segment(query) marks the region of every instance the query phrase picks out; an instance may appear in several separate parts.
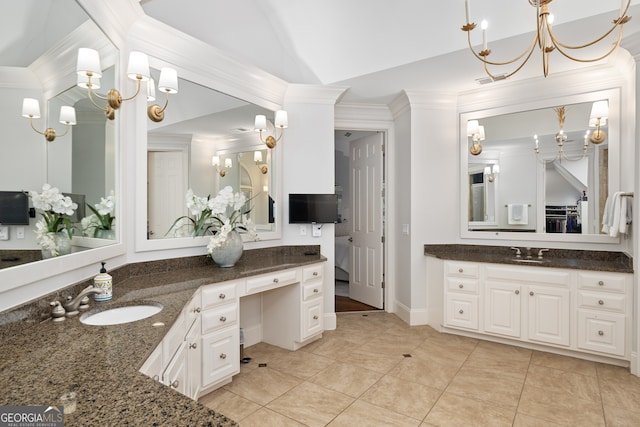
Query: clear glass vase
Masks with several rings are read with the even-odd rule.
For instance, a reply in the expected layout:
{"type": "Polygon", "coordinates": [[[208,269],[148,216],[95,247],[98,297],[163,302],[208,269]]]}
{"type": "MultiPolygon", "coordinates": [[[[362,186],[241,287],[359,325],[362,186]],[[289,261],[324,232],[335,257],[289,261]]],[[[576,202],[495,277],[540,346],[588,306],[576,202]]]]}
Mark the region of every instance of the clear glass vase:
{"type": "Polygon", "coordinates": [[[115,230],[111,229],[107,230],[103,229],[96,229],[94,233],[94,237],[104,239],[115,240],[115,230]]]}
{"type": "Polygon", "coordinates": [[[72,246],[72,242],[67,232],[65,231],[60,231],[58,232],[51,232],[46,234],[44,239],[40,242],[41,248],[42,258],[45,259],[59,256],[69,254],[71,253],[72,246]]]}
{"type": "Polygon", "coordinates": [[[234,230],[228,233],[226,240],[218,247],[212,249],[211,256],[214,262],[221,267],[233,267],[243,254],[243,242],[240,233],[234,230]]]}

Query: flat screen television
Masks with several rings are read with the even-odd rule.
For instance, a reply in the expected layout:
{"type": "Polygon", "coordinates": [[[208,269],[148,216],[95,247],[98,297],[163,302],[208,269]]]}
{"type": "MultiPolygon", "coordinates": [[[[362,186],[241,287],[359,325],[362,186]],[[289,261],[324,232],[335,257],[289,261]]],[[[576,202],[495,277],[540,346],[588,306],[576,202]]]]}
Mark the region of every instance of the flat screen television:
{"type": "Polygon", "coordinates": [[[334,223],[338,222],[338,202],[337,195],[333,194],[289,194],[289,224],[318,223],[334,223]]]}
{"type": "Polygon", "coordinates": [[[0,225],[29,225],[29,202],[28,195],[20,191],[0,191],[0,225]]]}

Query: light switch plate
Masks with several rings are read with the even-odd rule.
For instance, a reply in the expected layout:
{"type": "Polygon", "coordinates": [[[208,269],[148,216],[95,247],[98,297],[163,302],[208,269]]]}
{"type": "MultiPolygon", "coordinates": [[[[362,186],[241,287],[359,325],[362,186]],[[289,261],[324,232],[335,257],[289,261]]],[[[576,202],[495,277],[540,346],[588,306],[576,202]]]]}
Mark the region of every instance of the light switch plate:
{"type": "Polygon", "coordinates": [[[9,227],[7,226],[0,226],[0,240],[9,240],[9,227]]]}

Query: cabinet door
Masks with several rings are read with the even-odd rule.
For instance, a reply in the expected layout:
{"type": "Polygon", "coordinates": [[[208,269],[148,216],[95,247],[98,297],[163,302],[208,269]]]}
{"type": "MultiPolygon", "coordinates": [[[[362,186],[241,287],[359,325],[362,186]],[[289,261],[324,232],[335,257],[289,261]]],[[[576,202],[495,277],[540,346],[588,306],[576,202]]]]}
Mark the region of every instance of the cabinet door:
{"type": "Polygon", "coordinates": [[[528,326],[529,340],[537,341],[566,346],[570,345],[570,293],[568,289],[556,289],[537,286],[529,286],[527,299],[528,303],[528,326]]]}
{"type": "Polygon", "coordinates": [[[626,335],[625,316],[620,314],[599,312],[587,310],[579,310],[578,317],[578,347],[589,350],[621,356],[625,356],[625,341],[626,335]]]}
{"type": "Polygon", "coordinates": [[[320,297],[312,300],[303,302],[301,309],[302,322],[301,327],[301,341],[323,331],[323,299],[320,297]]]}
{"type": "Polygon", "coordinates": [[[185,395],[188,395],[187,385],[188,383],[188,373],[186,349],[186,343],[183,342],[168,365],[163,374],[163,383],[170,386],[173,389],[185,395]]]}
{"type": "Polygon", "coordinates": [[[478,300],[478,296],[459,293],[448,293],[446,297],[446,317],[445,321],[447,326],[460,327],[468,329],[477,330],[479,325],[478,300]]]}
{"type": "Polygon", "coordinates": [[[162,346],[158,345],[152,353],[144,363],[140,369],[140,372],[152,378],[156,381],[160,381],[162,373],[162,346]]]}
{"type": "Polygon", "coordinates": [[[188,378],[188,384],[186,385],[188,396],[194,400],[198,399],[201,386],[201,374],[202,349],[200,329],[200,319],[198,318],[185,338],[186,346],[186,355],[188,370],[187,374],[188,378]]]}
{"type": "Polygon", "coordinates": [[[240,359],[239,342],[239,329],[236,327],[232,327],[207,335],[202,338],[202,376],[201,387],[205,388],[231,376],[239,372],[240,359]]]}
{"type": "Polygon", "coordinates": [[[505,283],[488,282],[485,284],[484,327],[486,332],[513,337],[519,338],[521,334],[521,294],[521,286],[505,283]]]}

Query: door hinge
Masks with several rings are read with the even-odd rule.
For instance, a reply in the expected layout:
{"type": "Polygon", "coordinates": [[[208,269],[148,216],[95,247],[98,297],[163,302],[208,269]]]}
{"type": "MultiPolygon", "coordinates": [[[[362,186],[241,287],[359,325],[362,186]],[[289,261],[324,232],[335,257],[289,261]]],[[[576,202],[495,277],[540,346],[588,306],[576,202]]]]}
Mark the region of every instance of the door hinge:
{"type": "Polygon", "coordinates": [[[382,281],[381,284],[382,289],[386,288],[385,287],[385,283],[386,282],[382,281]]]}
{"type": "Polygon", "coordinates": [[[381,236],[381,243],[384,243],[385,241],[385,237],[383,236],[381,236]]]}

